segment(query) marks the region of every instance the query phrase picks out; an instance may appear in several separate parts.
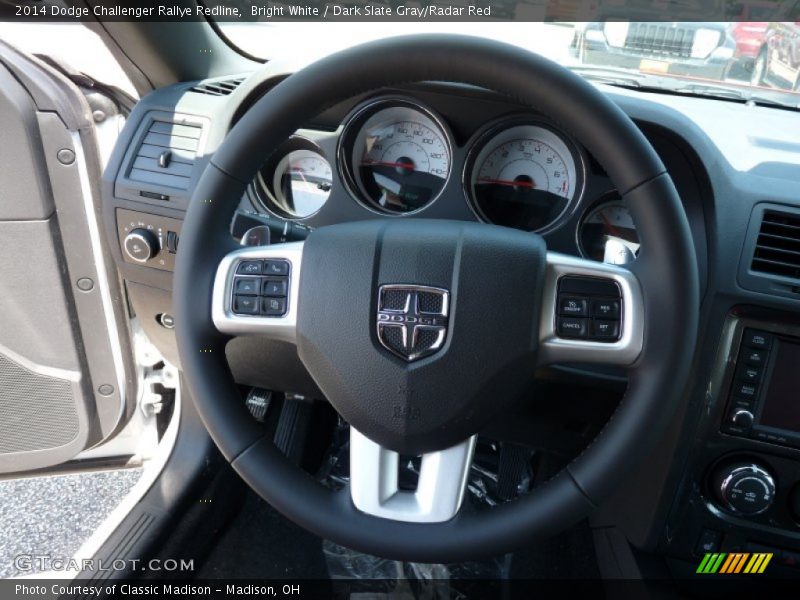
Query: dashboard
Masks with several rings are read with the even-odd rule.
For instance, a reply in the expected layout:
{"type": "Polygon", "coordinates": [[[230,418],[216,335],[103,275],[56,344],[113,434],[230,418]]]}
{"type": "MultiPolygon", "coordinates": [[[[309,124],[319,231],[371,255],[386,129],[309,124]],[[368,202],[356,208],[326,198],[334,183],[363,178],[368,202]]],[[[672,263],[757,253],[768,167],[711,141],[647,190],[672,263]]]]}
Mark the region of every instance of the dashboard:
{"type": "MultiPolygon", "coordinates": [[[[462,86],[426,85],[386,91],[336,106],[276,149],[248,188],[248,210],[311,228],[362,218],[438,218],[480,221],[544,235],[551,249],[596,260],[622,264],[633,261],[639,250],[639,241],[630,215],[599,163],[569,134],[569,127],[488,92],[462,86]]],[[[689,147],[656,127],[648,129],[648,138],[660,148],[689,211],[701,257],[705,257],[705,231],[702,202],[709,184],[689,147]]]]}
{"type": "MultiPolygon", "coordinates": [[[[753,331],[778,348],[763,355],[777,362],[800,341],[800,264],[790,263],[800,244],[786,239],[800,229],[800,119],[795,112],[715,100],[645,93],[600,85],[601,89],[635,121],[663,160],[683,202],[695,244],[701,281],[701,329],[692,379],[667,440],[636,476],[636,488],[620,491],[621,500],[601,509],[601,518],[618,525],[636,546],[695,563],[699,552],[772,548],[800,558],[800,448],[785,416],[795,410],[774,400],[767,386],[776,368],[772,362],[757,372],[737,364],[751,354],[753,331]],[[736,487],[720,491],[721,482],[758,471],[772,495],[768,506],[749,512],[737,509],[736,487]],[[742,377],[758,377],[758,385],[743,386],[742,377]],[[770,419],[765,407],[776,407],[779,422],[770,419]],[[741,390],[751,389],[752,399],[743,398],[741,390]]],[[[600,162],[572,137],[569,126],[493,92],[462,85],[431,82],[386,89],[332,106],[275,149],[236,201],[239,208],[230,231],[245,244],[303,238],[310,230],[331,224],[366,219],[449,219],[485,222],[541,234],[550,250],[614,263],[634,262],[640,249],[635,225],[600,162]]],[[[219,144],[248,107],[291,72],[287,66],[267,65],[257,72],[173,85],[146,96],[132,113],[105,171],[103,185],[105,229],[133,311],[150,339],[168,359],[178,364],[171,311],[172,274],[182,220],[198,178],[219,144]]],[[[312,396],[319,394],[290,350],[238,337],[227,346],[228,361],[239,383],[312,396]],[[277,365],[275,378],[265,382],[260,366],[267,359],[277,365]]],[[[602,380],[605,374],[583,369],[580,376],[602,380]]]]}

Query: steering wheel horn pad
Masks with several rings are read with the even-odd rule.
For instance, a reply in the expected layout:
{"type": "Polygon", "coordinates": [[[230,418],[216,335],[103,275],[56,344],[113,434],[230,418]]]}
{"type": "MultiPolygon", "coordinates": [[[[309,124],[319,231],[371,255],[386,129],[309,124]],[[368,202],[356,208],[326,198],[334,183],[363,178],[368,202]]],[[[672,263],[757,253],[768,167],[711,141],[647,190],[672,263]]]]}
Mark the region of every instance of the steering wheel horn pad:
{"type": "Polygon", "coordinates": [[[675,413],[687,381],[696,345],[700,293],[694,244],[680,199],[658,155],[636,125],[607,96],[567,69],[518,47],[475,37],[448,35],[417,35],[370,42],[324,58],[290,76],[258,99],[232,128],[198,181],[183,224],[174,282],[176,332],[183,382],[213,440],[243,479],[278,511],[321,537],[364,552],[400,560],[451,562],[504,553],[576,523],[610,495],[650,450],[675,413]],[[245,189],[274,148],[329,107],[366,93],[423,81],[453,82],[491,89],[554,120],[597,158],[628,206],[642,241],[642,250],[630,269],[547,252],[539,236],[477,223],[447,223],[409,217],[331,226],[314,231],[304,244],[240,249],[231,240],[229,224],[245,189]],[[537,366],[554,362],[613,363],[628,370],[629,388],[612,419],[589,446],[556,476],[515,501],[481,511],[468,511],[460,506],[475,433],[518,395],[537,366]],[[351,484],[342,490],[328,490],[282,455],[245,407],[224,354],[232,335],[271,333],[296,344],[300,358],[330,402],[353,427],[356,451],[351,449],[351,484]],[[448,292],[447,331],[442,346],[412,361],[387,349],[378,336],[379,291],[383,285],[427,286],[448,292]],[[572,274],[615,279],[623,292],[623,336],[617,344],[560,339],[553,329],[559,277],[572,274]],[[226,312],[232,274],[241,259],[277,258],[295,262],[287,314],[278,319],[240,318],[226,312]],[[384,502],[382,487],[368,489],[371,479],[393,484],[388,474],[399,453],[420,454],[434,468],[419,477],[434,491],[412,498],[396,494],[384,502]],[[453,509],[432,513],[442,488],[453,509]],[[439,464],[455,464],[457,473],[450,482],[439,464]],[[411,506],[416,513],[408,520],[402,512],[411,506]],[[365,463],[379,470],[373,478],[365,463]]]}
{"type": "MultiPolygon", "coordinates": [[[[530,366],[536,364],[540,307],[546,260],[546,246],[540,236],[505,228],[474,223],[430,220],[376,220],[334,225],[315,232],[305,243],[297,322],[297,347],[302,362],[336,410],[358,431],[387,448],[410,456],[446,449],[470,437],[520,395],[530,380],[530,366]],[[439,351],[411,363],[393,354],[380,343],[376,326],[380,287],[388,285],[431,287],[445,291],[449,298],[443,345],[439,351]]],[[[405,335],[411,340],[414,322],[405,335]]],[[[397,319],[406,318],[400,308],[397,319]]],[[[403,332],[399,323],[395,335],[403,332]]]]}

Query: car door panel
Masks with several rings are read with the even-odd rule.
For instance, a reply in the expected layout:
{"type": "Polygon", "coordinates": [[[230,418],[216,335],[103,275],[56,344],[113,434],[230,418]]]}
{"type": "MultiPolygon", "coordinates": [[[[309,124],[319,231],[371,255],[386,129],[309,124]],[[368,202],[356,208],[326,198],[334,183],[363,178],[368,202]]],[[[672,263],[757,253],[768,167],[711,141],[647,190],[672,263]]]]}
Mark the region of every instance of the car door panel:
{"type": "Polygon", "coordinates": [[[112,260],[106,256],[107,246],[98,227],[96,201],[100,167],[90,110],[78,88],[39,61],[31,59],[0,43],[0,231],[4,254],[0,280],[0,474],[39,469],[67,461],[82,450],[109,438],[122,427],[133,410],[136,389],[123,298],[112,260]]]}

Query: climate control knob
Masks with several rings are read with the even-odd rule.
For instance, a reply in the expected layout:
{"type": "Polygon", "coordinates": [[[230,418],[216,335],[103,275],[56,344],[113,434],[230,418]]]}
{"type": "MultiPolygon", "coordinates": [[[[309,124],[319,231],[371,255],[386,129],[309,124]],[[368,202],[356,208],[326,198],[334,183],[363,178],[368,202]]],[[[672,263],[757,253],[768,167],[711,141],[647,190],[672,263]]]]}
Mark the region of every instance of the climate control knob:
{"type": "Polygon", "coordinates": [[[774,501],[776,488],[774,480],[765,467],[754,463],[742,462],[737,462],[721,468],[716,472],[712,485],[717,499],[724,508],[735,514],[742,515],[755,515],[760,514],[768,510],[774,501]]]}
{"type": "Polygon", "coordinates": [[[123,242],[123,247],[128,257],[137,262],[144,263],[153,258],[157,255],[160,249],[159,241],[155,234],[151,231],[143,228],[136,228],[127,234],[123,242]]]}

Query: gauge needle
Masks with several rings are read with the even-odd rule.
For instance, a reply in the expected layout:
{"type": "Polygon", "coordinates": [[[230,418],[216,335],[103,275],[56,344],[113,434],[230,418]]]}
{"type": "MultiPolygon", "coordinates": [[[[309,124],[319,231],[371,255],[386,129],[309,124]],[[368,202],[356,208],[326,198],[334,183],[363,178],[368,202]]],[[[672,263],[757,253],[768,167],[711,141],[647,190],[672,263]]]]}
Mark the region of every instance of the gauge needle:
{"type": "Polygon", "coordinates": [[[394,167],[406,169],[414,170],[415,166],[413,163],[407,162],[395,162],[373,161],[366,161],[361,163],[362,166],[381,166],[394,167]]]}
{"type": "Polygon", "coordinates": [[[536,188],[535,182],[508,180],[502,179],[484,178],[480,178],[477,183],[484,183],[502,185],[517,187],[523,187],[532,189],[536,188]]]}
{"type": "Polygon", "coordinates": [[[599,214],[604,224],[614,236],[619,238],[624,239],[614,225],[610,221],[602,209],[599,214]]]}

